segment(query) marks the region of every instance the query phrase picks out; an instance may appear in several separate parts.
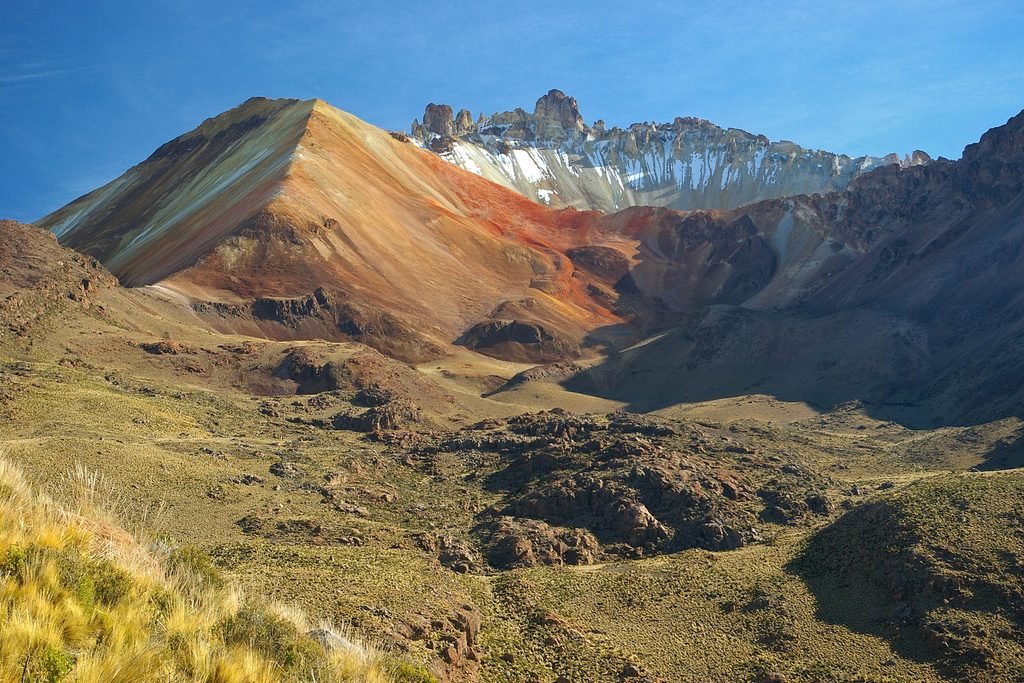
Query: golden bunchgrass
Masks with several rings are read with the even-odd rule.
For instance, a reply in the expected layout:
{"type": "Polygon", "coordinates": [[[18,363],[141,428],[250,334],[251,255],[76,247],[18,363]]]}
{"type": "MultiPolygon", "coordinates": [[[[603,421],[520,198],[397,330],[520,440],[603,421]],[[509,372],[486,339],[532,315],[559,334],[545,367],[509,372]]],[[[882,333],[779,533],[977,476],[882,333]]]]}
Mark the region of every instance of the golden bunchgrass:
{"type": "Polygon", "coordinates": [[[119,525],[100,477],[79,466],[68,476],[59,501],[33,488],[17,467],[0,455],[0,681],[109,683],[137,681],[202,681],[210,683],[269,683],[277,681],[389,681],[382,658],[348,632],[340,633],[324,624],[321,632],[335,634],[327,647],[310,635],[306,617],[294,607],[267,604],[240,595],[198,552],[158,543],[146,545],[119,525]]]}

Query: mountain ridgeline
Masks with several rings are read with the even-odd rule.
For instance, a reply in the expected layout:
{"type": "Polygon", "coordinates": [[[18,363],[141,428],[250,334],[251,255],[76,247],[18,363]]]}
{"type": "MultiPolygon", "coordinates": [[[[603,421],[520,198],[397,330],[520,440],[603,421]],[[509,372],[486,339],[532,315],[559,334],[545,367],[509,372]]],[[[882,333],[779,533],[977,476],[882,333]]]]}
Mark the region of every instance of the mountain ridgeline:
{"type": "Polygon", "coordinates": [[[843,190],[855,176],[887,164],[918,165],[931,161],[926,153],[918,151],[902,159],[893,154],[882,157],[856,157],[809,149],[787,141],[770,142],[767,137],[732,128],[724,129],[706,120],[687,116],[668,123],[634,123],[627,128],[607,127],[602,120],[586,125],[575,99],[555,89],[538,99],[532,114],[520,108],[475,119],[466,108],[455,114],[449,105],[427,104],[422,120],[412,122],[411,137],[450,162],[549,206],[599,210],[610,213],[632,206],[660,206],[679,210],[728,209],[767,198],[843,190]]]}
{"type": "MultiPolygon", "coordinates": [[[[1009,415],[1024,416],[1024,396],[1019,380],[1024,370],[1019,351],[1024,345],[1024,166],[1024,112],[967,147],[962,158],[909,168],[885,167],[854,180],[845,192],[765,201],[714,217],[701,212],[679,217],[672,233],[677,239],[702,233],[724,235],[732,225],[752,225],[746,253],[760,256],[745,263],[741,280],[750,296],[704,300],[690,307],[683,323],[650,344],[630,350],[576,379],[576,387],[629,400],[641,409],[758,391],[828,407],[847,400],[863,400],[879,417],[925,426],[983,421],[1009,415]]],[[[713,241],[697,237],[681,249],[699,258],[713,241]]],[[[641,280],[649,267],[643,255],[631,274],[641,280]]]]}
{"type": "MultiPolygon", "coordinates": [[[[729,161],[705,169],[700,192],[762,194],[751,184],[767,163],[778,193],[811,188],[815,193],[769,198],[729,210],[684,212],[657,206],[635,206],[613,213],[598,212],[611,195],[580,179],[613,176],[616,168],[592,157],[588,173],[568,172],[587,210],[549,208],[488,180],[481,167],[466,173],[398,132],[390,135],[320,101],[251,100],[169,143],[120,178],[39,221],[65,244],[96,257],[128,284],[145,285],[186,304],[215,329],[277,338],[355,340],[410,362],[445,357],[453,342],[499,359],[544,363],[616,352],[603,363],[568,380],[569,386],[648,410],[676,403],[761,392],[827,407],[846,400],[865,400],[890,417],[921,424],[939,424],[1021,413],[1019,345],[1024,331],[1024,306],[1017,283],[1024,279],[1021,115],[989,132],[958,161],[882,163],[803,151],[784,154],[765,139],[687,119],[663,129],[586,127],[573,100],[554,90],[540,100],[533,115],[515,112],[473,122],[467,113],[433,106],[415,134],[429,146],[467,150],[471,139],[506,150],[492,159],[579,159],[565,145],[592,146],[620,162],[651,143],[677,156],[683,147],[729,161]]],[[[682,187],[688,193],[698,166],[689,165],[682,187]]]]}

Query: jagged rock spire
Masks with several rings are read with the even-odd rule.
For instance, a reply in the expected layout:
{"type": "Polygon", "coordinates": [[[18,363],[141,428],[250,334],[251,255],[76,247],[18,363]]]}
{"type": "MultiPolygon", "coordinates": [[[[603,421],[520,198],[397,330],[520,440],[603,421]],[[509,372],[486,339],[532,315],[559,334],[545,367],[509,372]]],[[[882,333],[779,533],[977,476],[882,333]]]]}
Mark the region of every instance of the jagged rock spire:
{"type": "Polygon", "coordinates": [[[453,116],[453,110],[450,105],[429,103],[425,108],[423,120],[423,128],[430,132],[444,136],[449,136],[453,134],[455,128],[453,116]]]}
{"type": "Polygon", "coordinates": [[[587,127],[580,113],[577,102],[574,98],[557,89],[553,89],[537,100],[534,113],[537,137],[545,138],[560,137],[566,133],[586,132],[587,127]]]}

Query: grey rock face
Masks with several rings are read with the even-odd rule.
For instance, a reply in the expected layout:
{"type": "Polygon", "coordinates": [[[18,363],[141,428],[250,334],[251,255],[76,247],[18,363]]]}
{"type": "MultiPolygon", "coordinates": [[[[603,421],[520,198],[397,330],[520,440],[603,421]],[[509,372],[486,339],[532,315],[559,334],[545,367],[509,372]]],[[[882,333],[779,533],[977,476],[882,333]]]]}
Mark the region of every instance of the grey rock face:
{"type": "Polygon", "coordinates": [[[775,141],[737,129],[725,129],[701,118],[685,117],[666,124],[637,123],[625,128],[607,128],[602,120],[587,126],[575,99],[556,89],[537,100],[533,115],[521,109],[483,116],[475,123],[465,109],[453,120],[450,106],[428,105],[422,126],[413,125],[413,138],[454,164],[510,188],[545,205],[613,212],[631,206],[657,206],[681,210],[728,209],[768,198],[843,190],[853,178],[888,163],[905,166],[927,164],[931,159],[922,151],[901,159],[895,155],[855,158],[830,152],[806,149],[789,141],[775,141]]]}
{"type": "Polygon", "coordinates": [[[537,100],[533,117],[538,137],[544,139],[555,139],[578,133],[585,133],[588,129],[580,113],[575,99],[556,89],[553,89],[537,100]]]}
{"type": "Polygon", "coordinates": [[[473,121],[471,113],[466,109],[461,109],[456,117],[454,121],[454,133],[458,136],[463,136],[473,134],[477,132],[476,124],[473,121]]]}

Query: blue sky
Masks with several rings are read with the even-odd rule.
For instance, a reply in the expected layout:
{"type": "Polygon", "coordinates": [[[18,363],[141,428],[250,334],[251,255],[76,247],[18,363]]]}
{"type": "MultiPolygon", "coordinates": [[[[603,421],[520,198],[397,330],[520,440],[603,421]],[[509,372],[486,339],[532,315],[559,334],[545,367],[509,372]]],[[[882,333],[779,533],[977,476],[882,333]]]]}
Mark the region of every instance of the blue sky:
{"type": "Polygon", "coordinates": [[[921,150],[956,159],[965,145],[1024,108],[1024,1],[992,0],[979,3],[941,0],[738,2],[649,1],[628,9],[625,2],[441,2],[293,0],[286,2],[3,0],[0,16],[0,216],[31,221],[121,174],[164,142],[254,95],[323,99],[382,127],[405,130],[429,100],[489,112],[532,106],[538,96],[555,86],[578,98],[584,118],[619,125],[691,115],[808,146],[856,155],[921,150]]]}

